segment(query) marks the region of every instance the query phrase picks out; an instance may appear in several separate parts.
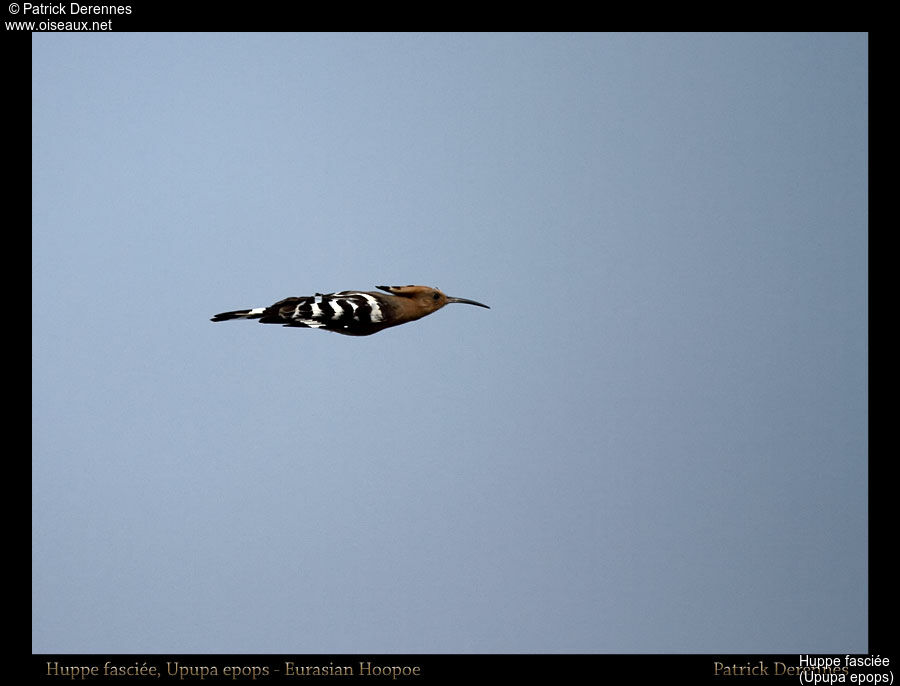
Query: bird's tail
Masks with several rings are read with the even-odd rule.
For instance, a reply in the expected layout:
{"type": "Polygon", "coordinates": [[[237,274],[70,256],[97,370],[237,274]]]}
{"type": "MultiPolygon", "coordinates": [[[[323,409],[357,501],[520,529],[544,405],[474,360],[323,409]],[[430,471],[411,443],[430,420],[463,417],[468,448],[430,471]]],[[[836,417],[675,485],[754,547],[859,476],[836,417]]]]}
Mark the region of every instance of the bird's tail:
{"type": "Polygon", "coordinates": [[[239,310],[217,314],[211,318],[211,321],[216,322],[234,319],[260,319],[267,308],[258,308],[239,310]]]}

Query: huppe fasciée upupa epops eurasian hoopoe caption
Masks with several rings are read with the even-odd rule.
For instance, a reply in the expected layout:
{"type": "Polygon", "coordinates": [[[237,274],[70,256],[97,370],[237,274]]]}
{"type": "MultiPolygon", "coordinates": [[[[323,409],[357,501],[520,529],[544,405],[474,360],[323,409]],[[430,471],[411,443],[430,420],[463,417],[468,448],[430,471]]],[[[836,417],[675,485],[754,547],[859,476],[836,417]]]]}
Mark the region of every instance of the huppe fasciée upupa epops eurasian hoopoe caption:
{"type": "Polygon", "coordinates": [[[318,293],[313,296],[286,298],[270,306],[226,312],[215,315],[210,321],[216,322],[234,319],[256,319],[260,323],[298,327],[322,329],[346,335],[365,336],[376,333],[384,329],[420,319],[451,303],[463,303],[491,309],[487,305],[468,299],[447,296],[438,289],[423,286],[410,285],[406,286],[376,286],[387,293],[356,291],[345,291],[327,294],[318,293]]]}

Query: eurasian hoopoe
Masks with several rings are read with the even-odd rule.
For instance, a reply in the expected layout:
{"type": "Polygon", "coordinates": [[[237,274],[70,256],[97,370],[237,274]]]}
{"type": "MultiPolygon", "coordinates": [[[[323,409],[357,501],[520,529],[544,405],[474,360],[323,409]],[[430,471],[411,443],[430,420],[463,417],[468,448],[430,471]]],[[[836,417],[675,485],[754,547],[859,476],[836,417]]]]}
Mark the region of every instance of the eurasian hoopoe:
{"type": "Polygon", "coordinates": [[[215,322],[233,319],[256,319],[261,323],[281,324],[285,326],[323,329],[347,335],[360,336],[370,335],[387,328],[422,318],[450,303],[461,303],[474,305],[490,309],[487,305],[471,300],[447,296],[439,290],[423,286],[408,285],[404,286],[376,286],[391,295],[376,292],[346,291],[302,297],[289,297],[265,308],[257,308],[220,313],[210,320],[215,322]]]}

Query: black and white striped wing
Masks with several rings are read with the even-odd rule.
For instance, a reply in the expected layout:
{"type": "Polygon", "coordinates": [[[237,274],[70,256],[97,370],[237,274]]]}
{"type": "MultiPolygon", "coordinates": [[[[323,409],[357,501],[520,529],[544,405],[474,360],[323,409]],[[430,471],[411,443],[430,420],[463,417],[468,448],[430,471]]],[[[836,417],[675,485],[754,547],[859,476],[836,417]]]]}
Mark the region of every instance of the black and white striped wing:
{"type": "Polygon", "coordinates": [[[384,306],[376,294],[354,291],[346,291],[332,294],[316,294],[315,296],[287,298],[267,308],[259,323],[280,323],[285,326],[323,329],[349,335],[369,335],[378,331],[386,326],[384,306]]]}

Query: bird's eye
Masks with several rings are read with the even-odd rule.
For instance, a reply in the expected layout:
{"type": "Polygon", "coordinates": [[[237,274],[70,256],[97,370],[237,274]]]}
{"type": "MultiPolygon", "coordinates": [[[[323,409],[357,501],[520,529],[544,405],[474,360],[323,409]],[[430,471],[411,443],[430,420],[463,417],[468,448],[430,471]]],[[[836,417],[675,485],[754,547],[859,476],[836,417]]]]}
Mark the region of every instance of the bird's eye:
{"type": "Polygon", "coordinates": [[[433,300],[438,301],[440,298],[440,294],[438,293],[434,293],[433,296],[433,300]]]}

